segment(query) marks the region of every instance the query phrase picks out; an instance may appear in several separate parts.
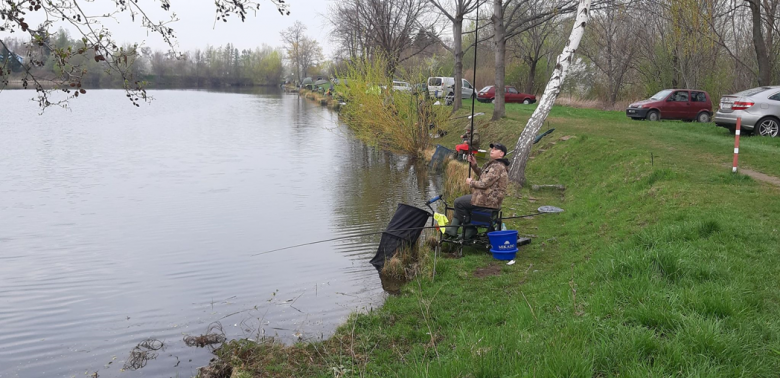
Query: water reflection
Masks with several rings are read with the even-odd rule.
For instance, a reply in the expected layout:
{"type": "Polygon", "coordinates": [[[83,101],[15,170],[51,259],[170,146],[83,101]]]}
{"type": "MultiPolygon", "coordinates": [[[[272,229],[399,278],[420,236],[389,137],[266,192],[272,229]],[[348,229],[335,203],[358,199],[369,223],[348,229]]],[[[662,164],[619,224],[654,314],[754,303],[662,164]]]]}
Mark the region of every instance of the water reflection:
{"type": "Polygon", "coordinates": [[[186,347],[183,337],[204,334],[213,322],[221,322],[227,338],[275,336],[286,342],[329,336],[350,312],[379,307],[385,295],[375,269],[368,263],[380,239],[378,233],[257,256],[257,252],[356,233],[382,231],[400,202],[420,206],[439,191],[440,182],[408,159],[367,147],[351,138],[333,112],[297,96],[249,91],[242,93],[187,91],[155,91],[153,104],[137,109],[129,107],[122,91],[95,91],[72,104],[73,112],[52,110],[39,117],[29,92],[4,91],[0,145],[0,309],[0,377],[62,377],[96,371],[102,376],[116,376],[140,342],[152,338],[165,342],[165,348],[139,370],[120,373],[126,377],[191,376],[210,359],[208,350],[186,347]]]}
{"type": "MultiPolygon", "coordinates": [[[[423,207],[426,199],[435,195],[441,186],[441,180],[429,177],[426,165],[406,157],[377,150],[351,139],[346,147],[351,157],[338,166],[336,174],[339,179],[334,183],[336,190],[333,191],[336,216],[333,220],[336,229],[357,233],[375,231],[384,229],[395,211],[398,203],[403,203],[423,207]]],[[[364,253],[366,245],[378,242],[382,235],[373,234],[360,237],[343,244],[338,248],[348,254],[353,252],[364,253]]]]}

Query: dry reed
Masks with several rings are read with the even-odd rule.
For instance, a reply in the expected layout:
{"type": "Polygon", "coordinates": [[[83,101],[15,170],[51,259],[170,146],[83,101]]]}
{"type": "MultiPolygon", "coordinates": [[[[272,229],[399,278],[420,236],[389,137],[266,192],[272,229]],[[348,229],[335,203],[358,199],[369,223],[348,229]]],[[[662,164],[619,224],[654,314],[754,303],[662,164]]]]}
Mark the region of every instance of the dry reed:
{"type": "Polygon", "coordinates": [[[438,235],[434,236],[435,230],[425,230],[418,241],[411,245],[402,245],[391,258],[386,260],[381,272],[384,277],[402,281],[407,281],[412,279],[419,275],[430,277],[433,271],[432,262],[432,252],[436,245],[431,243],[434,239],[438,244],[438,235]]]}
{"type": "Polygon", "coordinates": [[[466,194],[470,194],[470,190],[466,183],[466,179],[468,176],[468,164],[461,161],[451,159],[445,163],[445,187],[444,191],[450,195],[450,197],[455,198],[466,194]]]}

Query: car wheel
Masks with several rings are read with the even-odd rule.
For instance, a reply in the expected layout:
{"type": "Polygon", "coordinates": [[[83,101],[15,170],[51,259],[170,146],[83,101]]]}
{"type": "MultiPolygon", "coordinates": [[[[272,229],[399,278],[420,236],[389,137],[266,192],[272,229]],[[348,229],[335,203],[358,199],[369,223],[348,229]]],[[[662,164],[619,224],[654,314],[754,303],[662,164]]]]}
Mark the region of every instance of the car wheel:
{"type": "Polygon", "coordinates": [[[530,100],[526,98],[526,99],[523,100],[523,104],[530,104],[530,100]]]}
{"type": "Polygon", "coordinates": [[[776,137],[780,131],[780,121],[773,117],[767,117],[760,120],[755,128],[760,136],[765,136],[776,137]]]}
{"type": "Polygon", "coordinates": [[[646,119],[650,121],[659,121],[660,119],[660,113],[657,111],[654,110],[647,113],[646,119]]]}
{"type": "Polygon", "coordinates": [[[491,103],[495,104],[495,99],[493,99],[492,98],[491,103]]]}
{"type": "Polygon", "coordinates": [[[702,112],[698,114],[696,120],[701,123],[706,123],[710,122],[711,118],[708,112],[702,112]]]}

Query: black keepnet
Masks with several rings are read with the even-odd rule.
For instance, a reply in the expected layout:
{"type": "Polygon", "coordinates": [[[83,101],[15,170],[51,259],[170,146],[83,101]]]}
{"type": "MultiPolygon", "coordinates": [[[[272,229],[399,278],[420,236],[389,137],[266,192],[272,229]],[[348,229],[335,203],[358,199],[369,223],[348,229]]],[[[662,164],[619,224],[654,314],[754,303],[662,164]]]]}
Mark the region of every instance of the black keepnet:
{"type": "Polygon", "coordinates": [[[392,258],[400,246],[411,245],[417,241],[430,216],[427,211],[411,206],[403,204],[399,204],[397,209],[387,228],[382,234],[379,246],[376,254],[370,263],[378,269],[382,268],[386,260],[392,258]]]}

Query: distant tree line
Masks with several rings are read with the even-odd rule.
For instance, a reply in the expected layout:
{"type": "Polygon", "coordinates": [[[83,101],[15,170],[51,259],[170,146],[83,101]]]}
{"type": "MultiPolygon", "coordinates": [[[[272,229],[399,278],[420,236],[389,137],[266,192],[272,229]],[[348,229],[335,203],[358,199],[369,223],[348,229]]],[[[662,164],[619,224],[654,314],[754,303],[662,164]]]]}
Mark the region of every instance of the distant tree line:
{"type": "MultiPolygon", "coordinates": [[[[208,46],[173,57],[170,53],[155,51],[148,47],[139,48],[128,45],[122,47],[127,53],[127,70],[133,77],[146,82],[148,87],[202,88],[211,87],[233,87],[277,85],[283,81],[284,70],[283,61],[283,52],[267,46],[250,50],[239,50],[231,44],[221,46],[208,46]]],[[[67,32],[60,29],[48,43],[49,47],[42,52],[42,65],[30,68],[39,80],[53,79],[60,76],[71,67],[79,67],[82,74],[79,84],[93,88],[123,88],[122,76],[111,74],[106,62],[102,60],[95,54],[80,54],[72,56],[64,67],[56,63],[60,56],[57,51],[72,51],[82,48],[83,42],[71,38],[67,32]]],[[[0,60],[7,61],[11,71],[10,79],[23,78],[23,73],[19,66],[19,61],[10,57],[24,58],[22,54],[16,55],[15,51],[26,51],[26,46],[22,41],[12,38],[4,39],[0,54],[0,60]]]]}
{"type": "Polygon", "coordinates": [[[281,83],[283,79],[284,69],[282,61],[283,53],[276,49],[266,46],[252,50],[239,50],[231,44],[217,47],[208,46],[204,49],[198,49],[184,53],[182,59],[173,59],[168,55],[160,51],[153,51],[149,48],[142,48],[140,54],[146,65],[144,69],[146,79],[152,86],[163,87],[219,87],[224,86],[237,87],[250,86],[277,85],[281,83]]]}

